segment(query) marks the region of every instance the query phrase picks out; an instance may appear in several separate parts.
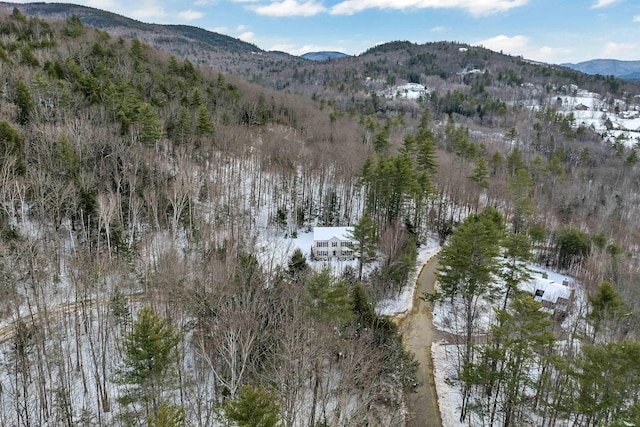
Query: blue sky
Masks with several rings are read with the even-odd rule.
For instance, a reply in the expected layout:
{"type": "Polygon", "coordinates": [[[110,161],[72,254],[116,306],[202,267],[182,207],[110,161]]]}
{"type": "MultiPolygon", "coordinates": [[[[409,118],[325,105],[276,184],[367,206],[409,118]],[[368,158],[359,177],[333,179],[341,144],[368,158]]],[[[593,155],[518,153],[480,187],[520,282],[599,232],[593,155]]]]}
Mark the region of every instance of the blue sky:
{"type": "Polygon", "coordinates": [[[572,62],[601,58],[640,60],[640,0],[141,0],[78,0],[71,2],[118,13],[144,22],[168,24],[188,24],[235,37],[255,44],[265,50],[281,50],[297,55],[311,51],[334,50],[350,54],[358,54],[377,44],[395,40],[407,40],[418,43],[445,40],[484,46],[493,50],[551,63],[572,62]]]}

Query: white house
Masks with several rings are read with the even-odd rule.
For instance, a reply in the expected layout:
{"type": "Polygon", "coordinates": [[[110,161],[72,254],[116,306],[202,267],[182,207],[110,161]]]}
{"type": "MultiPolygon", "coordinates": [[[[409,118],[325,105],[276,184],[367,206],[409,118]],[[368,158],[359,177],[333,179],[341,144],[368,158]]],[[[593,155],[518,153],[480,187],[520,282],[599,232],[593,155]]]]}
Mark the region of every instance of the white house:
{"type": "Polygon", "coordinates": [[[354,253],[353,246],[354,240],[350,237],[354,227],[314,227],[313,234],[314,243],[312,249],[312,255],[313,259],[320,260],[338,259],[339,260],[354,259],[354,253]]]}

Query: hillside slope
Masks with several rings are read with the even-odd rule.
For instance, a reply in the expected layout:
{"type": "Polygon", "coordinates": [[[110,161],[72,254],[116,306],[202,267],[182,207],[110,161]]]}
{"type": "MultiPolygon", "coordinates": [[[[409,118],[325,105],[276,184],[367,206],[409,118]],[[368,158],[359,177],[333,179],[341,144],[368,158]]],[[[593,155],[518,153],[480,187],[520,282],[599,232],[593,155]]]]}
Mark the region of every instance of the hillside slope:
{"type": "Polygon", "coordinates": [[[129,39],[135,38],[160,50],[188,59],[194,63],[206,65],[220,71],[233,73],[248,80],[259,81],[261,77],[259,70],[271,68],[284,62],[289,64],[303,60],[281,52],[266,52],[254,45],[232,37],[212,32],[196,27],[185,25],[171,25],[149,24],[134,20],[120,15],[94,8],[70,4],[52,3],[20,3],[0,2],[0,9],[10,13],[15,7],[27,16],[35,16],[54,19],[66,19],[74,15],[78,16],[83,23],[106,31],[111,34],[129,39]]]}

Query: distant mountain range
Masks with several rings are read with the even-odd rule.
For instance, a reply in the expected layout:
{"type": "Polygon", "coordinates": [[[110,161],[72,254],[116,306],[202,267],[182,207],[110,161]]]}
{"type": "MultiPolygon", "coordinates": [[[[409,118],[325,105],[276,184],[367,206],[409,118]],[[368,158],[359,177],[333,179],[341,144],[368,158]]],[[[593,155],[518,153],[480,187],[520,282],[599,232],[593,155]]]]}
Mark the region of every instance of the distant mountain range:
{"type": "MultiPolygon", "coordinates": [[[[334,51],[309,52],[301,56],[295,56],[284,52],[266,51],[253,44],[231,37],[192,26],[148,24],[116,14],[84,6],[56,3],[13,3],[0,1],[0,12],[9,13],[16,7],[27,16],[63,20],[75,15],[84,23],[118,37],[128,39],[137,38],[142,42],[169,54],[188,59],[195,64],[205,66],[266,87],[312,95],[321,84],[325,90],[363,90],[359,85],[368,77],[375,80],[388,82],[392,86],[406,82],[421,82],[428,76],[436,76],[445,80],[467,69],[485,70],[512,87],[525,83],[543,84],[545,75],[558,71],[569,82],[572,78],[565,69],[560,70],[560,66],[536,62],[464,44],[444,41],[418,44],[407,41],[394,41],[377,45],[356,56],[334,51]],[[345,80],[346,71],[357,74],[348,79],[348,86],[345,80]]],[[[578,64],[562,64],[567,67],[590,74],[613,75],[626,79],[628,84],[635,84],[632,80],[640,80],[640,61],[593,60],[578,64]]],[[[597,92],[602,78],[595,76],[580,82],[587,89],[597,92]]]]}
{"type": "Polygon", "coordinates": [[[560,65],[588,74],[612,75],[621,79],[634,80],[640,80],[640,61],[626,61],[610,59],[595,59],[574,64],[570,63],[565,63],[560,65]]]}
{"type": "Polygon", "coordinates": [[[318,61],[322,61],[339,58],[345,57],[350,55],[339,52],[333,51],[322,51],[318,52],[311,52],[301,55],[301,57],[309,60],[318,61]]]}

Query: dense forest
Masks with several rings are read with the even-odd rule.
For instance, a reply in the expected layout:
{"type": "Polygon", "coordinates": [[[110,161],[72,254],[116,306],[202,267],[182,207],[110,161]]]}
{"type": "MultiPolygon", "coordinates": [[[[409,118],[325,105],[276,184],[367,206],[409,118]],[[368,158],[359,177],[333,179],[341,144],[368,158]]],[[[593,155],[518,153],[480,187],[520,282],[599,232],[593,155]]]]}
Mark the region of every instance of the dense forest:
{"type": "Polygon", "coordinates": [[[595,77],[451,43],[423,45],[399,42],[378,46],[360,56],[314,64],[281,55],[271,66],[240,77],[155,49],[136,38],[125,38],[84,25],[78,15],[57,21],[27,16],[16,9],[0,16],[0,254],[0,424],[5,425],[147,425],[151,426],[222,425],[306,426],[403,425],[407,417],[405,396],[415,388],[416,360],[404,349],[398,325],[375,311],[376,302],[398,294],[412,276],[419,246],[435,236],[443,246],[435,302],[456,301],[466,315],[467,332],[460,336],[459,381],[463,395],[460,421],[480,420],[485,425],[617,425],[640,421],[637,266],[639,172],[637,147],[618,137],[611,143],[548,100],[584,88],[600,93],[607,106],[634,110],[638,86],[608,77],[595,77]],[[318,225],[353,225],[360,268],[346,268],[338,274],[285,247],[287,239],[318,225]],[[576,277],[588,296],[567,322],[547,315],[532,297],[517,290],[527,278],[526,262],[534,262],[576,277]],[[416,81],[430,85],[430,95],[416,100],[385,98],[370,83],[382,85],[416,81]],[[486,343],[474,339],[475,309],[481,300],[495,306],[495,320],[486,343]],[[456,74],[459,67],[485,70],[479,73],[456,74]],[[524,100],[538,99],[540,108],[526,108],[524,100]]]}

